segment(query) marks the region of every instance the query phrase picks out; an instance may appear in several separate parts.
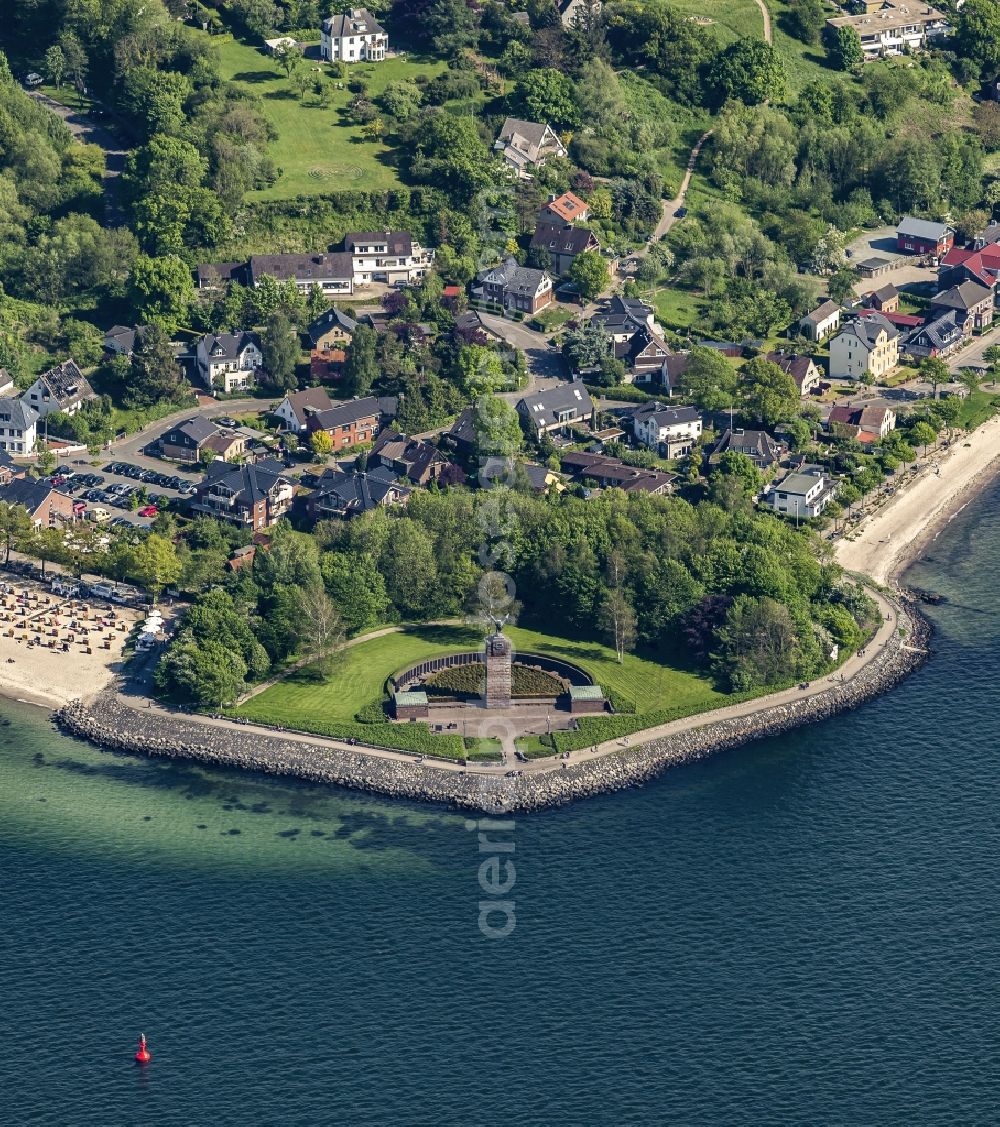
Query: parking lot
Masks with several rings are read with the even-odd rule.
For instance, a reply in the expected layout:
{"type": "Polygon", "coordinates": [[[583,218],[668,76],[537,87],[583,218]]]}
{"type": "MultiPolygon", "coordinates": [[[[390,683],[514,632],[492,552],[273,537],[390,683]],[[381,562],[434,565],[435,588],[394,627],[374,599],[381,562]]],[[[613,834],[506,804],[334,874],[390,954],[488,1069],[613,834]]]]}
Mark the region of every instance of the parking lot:
{"type": "Polygon", "coordinates": [[[149,526],[161,507],[174,508],[192,494],[199,475],[165,462],[154,469],[130,461],[113,458],[97,468],[84,458],[58,466],[51,479],[57,490],[72,497],[81,516],[109,514],[99,522],[117,526],[130,525],[149,526]]]}

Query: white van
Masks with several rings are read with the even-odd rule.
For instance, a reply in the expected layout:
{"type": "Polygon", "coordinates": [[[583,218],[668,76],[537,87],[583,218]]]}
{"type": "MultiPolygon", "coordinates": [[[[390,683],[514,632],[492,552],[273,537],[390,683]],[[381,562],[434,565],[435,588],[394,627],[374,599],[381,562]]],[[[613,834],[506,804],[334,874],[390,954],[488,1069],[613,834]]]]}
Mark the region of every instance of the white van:
{"type": "Polygon", "coordinates": [[[111,598],[114,592],[113,588],[105,584],[92,584],[90,587],[90,594],[103,598],[111,598]]]}

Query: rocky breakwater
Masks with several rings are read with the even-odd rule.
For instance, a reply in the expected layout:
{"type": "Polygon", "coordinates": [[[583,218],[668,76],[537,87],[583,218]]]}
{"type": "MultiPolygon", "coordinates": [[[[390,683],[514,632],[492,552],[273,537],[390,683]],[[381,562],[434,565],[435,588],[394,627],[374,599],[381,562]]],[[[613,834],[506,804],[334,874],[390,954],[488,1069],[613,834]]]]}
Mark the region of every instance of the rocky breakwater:
{"type": "Polygon", "coordinates": [[[115,751],[197,761],[214,766],[231,767],[337,785],[391,797],[446,804],[462,809],[500,813],[525,812],[560,805],[573,800],[643,784],[667,768],[836,715],[887,691],[925,660],[929,631],[925,621],[912,606],[899,605],[900,623],[906,627],[904,634],[896,632],[850,681],[831,683],[827,690],[787,703],[763,707],[747,716],[696,723],[670,736],[641,743],[642,733],[634,735],[635,744],[577,763],[556,762],[509,779],[502,771],[471,768],[461,771],[403,757],[379,756],[362,750],[282,736],[231,724],[210,724],[197,718],[129,708],[110,690],[87,705],[75,701],[56,712],[56,720],[65,731],[115,751]]]}

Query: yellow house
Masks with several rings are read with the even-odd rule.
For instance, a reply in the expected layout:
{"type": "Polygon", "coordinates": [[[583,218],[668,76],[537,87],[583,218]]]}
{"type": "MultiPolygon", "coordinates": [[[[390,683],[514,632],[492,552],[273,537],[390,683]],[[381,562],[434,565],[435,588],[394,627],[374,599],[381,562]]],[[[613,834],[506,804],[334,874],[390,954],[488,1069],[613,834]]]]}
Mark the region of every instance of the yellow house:
{"type": "Polygon", "coordinates": [[[862,380],[868,374],[876,382],[892,373],[899,363],[899,331],[884,317],[878,314],[850,321],[830,343],[830,360],[829,373],[831,378],[862,380]]]}

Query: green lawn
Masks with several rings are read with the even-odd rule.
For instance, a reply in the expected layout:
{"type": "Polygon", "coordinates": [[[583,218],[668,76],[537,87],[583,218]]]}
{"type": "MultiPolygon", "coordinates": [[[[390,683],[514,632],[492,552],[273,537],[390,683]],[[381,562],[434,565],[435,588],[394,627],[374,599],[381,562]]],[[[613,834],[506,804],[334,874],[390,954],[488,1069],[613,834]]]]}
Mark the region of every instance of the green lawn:
{"type": "MultiPolygon", "coordinates": [[[[425,725],[358,725],[354,720],[355,713],[381,696],[388,676],[427,658],[478,647],[482,644],[481,632],[458,626],[419,626],[349,646],[329,682],[315,681],[307,671],[295,672],[232,711],[236,715],[268,724],[333,736],[356,737],[420,752],[433,747],[436,753],[451,756],[463,755],[460,738],[430,735],[425,725]]],[[[620,665],[612,651],[596,642],[563,639],[511,626],[507,631],[517,650],[555,657],[580,665],[599,683],[635,704],[637,716],[621,717],[631,731],[643,726],[641,716],[685,715],[716,707],[729,699],[702,677],[643,656],[628,655],[620,665]]]]}
{"type": "Polygon", "coordinates": [[[666,328],[681,331],[690,327],[703,318],[707,303],[698,293],[669,286],[655,294],[654,301],[658,321],[666,328]]]}
{"type": "MultiPolygon", "coordinates": [[[[284,173],[273,187],[249,194],[251,199],[268,200],[342,190],[369,191],[399,187],[399,181],[390,144],[362,140],[360,128],[347,123],[342,114],[353,95],[346,87],[346,81],[360,72],[369,78],[369,97],[378,96],[390,82],[416,78],[421,74],[433,77],[445,69],[444,62],[393,58],[380,63],[349,66],[344,90],[332,89],[327,107],[321,107],[312,93],[300,101],[277,62],[257,49],[230,37],[212,36],[210,41],[219,53],[221,74],[261,100],[263,110],[279,134],[269,153],[284,173]]],[[[307,60],[301,65],[327,71],[327,65],[317,60],[307,60]]]]}
{"type": "Polygon", "coordinates": [[[969,430],[975,429],[996,413],[1000,403],[1000,397],[993,389],[979,388],[971,393],[963,402],[958,424],[969,430]]]}

